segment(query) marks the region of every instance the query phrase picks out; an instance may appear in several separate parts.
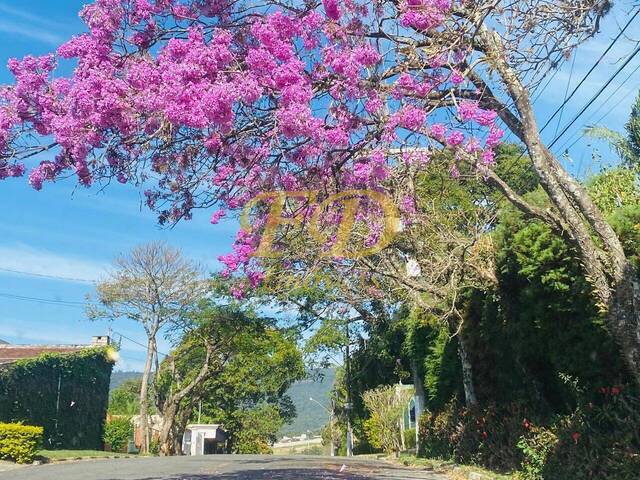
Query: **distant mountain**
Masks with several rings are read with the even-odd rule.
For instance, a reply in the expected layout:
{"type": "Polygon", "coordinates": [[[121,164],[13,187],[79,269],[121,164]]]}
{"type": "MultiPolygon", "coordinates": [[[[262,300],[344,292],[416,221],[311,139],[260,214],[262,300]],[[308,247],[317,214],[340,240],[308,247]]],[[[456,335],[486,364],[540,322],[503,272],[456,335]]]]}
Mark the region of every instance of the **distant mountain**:
{"type": "Polygon", "coordinates": [[[110,392],[116,388],[126,381],[130,379],[137,379],[142,377],[142,372],[126,371],[114,371],[111,376],[110,385],[110,392]]]}
{"type": "Polygon", "coordinates": [[[309,400],[310,397],[319,402],[327,408],[329,405],[329,399],[331,390],[335,380],[335,369],[324,369],[320,371],[322,378],[316,381],[306,380],[297,382],[290,387],[287,393],[291,398],[296,408],[297,416],[291,425],[285,425],[280,432],[280,437],[284,435],[289,436],[305,433],[308,431],[317,432],[328,422],[330,414],[316,403],[309,400]]]}
{"type": "MultiPolygon", "coordinates": [[[[310,396],[328,408],[330,393],[335,380],[335,369],[324,369],[319,372],[319,379],[314,381],[308,380],[297,382],[290,387],[287,393],[291,398],[296,408],[297,416],[291,425],[286,425],[279,431],[280,436],[290,436],[304,433],[308,431],[317,432],[328,422],[329,417],[327,412],[316,403],[309,400],[310,396]]],[[[140,378],[143,373],[129,371],[125,372],[119,371],[114,371],[111,377],[110,390],[114,389],[129,379],[140,378]]]]}

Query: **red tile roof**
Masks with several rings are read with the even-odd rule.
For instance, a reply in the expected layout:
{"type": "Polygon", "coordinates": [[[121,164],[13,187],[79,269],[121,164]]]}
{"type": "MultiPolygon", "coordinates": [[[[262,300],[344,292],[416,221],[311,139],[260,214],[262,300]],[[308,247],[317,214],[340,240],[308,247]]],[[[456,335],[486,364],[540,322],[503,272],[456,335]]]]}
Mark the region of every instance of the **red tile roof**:
{"type": "Polygon", "coordinates": [[[0,344],[0,365],[13,363],[18,360],[32,358],[34,358],[44,353],[73,353],[89,347],[91,345],[20,345],[0,344]]]}

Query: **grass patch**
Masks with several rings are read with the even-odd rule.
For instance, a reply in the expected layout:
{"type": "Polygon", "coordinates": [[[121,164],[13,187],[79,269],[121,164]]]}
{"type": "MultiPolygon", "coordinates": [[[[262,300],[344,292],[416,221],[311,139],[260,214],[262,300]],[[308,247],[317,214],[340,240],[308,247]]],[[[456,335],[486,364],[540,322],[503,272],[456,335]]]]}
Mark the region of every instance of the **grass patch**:
{"type": "Polygon", "coordinates": [[[130,456],[126,454],[102,451],[94,450],[42,450],[38,452],[38,456],[47,461],[78,460],[78,459],[97,458],[120,457],[125,457],[130,456]]]}

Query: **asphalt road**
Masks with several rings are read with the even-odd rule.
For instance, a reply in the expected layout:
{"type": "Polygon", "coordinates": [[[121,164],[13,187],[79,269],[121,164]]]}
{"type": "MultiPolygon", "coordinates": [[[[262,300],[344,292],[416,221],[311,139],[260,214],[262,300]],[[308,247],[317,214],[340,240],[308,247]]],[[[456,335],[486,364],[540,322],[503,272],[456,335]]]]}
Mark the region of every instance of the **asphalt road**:
{"type": "Polygon", "coordinates": [[[30,466],[0,473],[0,480],[176,480],[357,480],[445,480],[445,476],[422,470],[405,468],[374,460],[367,460],[323,457],[287,456],[212,455],[214,456],[185,457],[104,459],[72,462],[64,462],[38,466],[30,466]]]}

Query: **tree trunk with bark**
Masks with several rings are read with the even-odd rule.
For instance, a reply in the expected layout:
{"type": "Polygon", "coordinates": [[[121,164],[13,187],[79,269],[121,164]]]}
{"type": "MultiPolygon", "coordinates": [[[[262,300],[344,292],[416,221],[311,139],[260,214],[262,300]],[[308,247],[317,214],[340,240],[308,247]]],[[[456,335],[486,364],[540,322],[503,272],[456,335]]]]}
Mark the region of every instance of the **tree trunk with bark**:
{"type": "Polygon", "coordinates": [[[462,334],[458,334],[457,338],[458,340],[458,352],[461,364],[462,377],[466,406],[471,407],[476,406],[478,403],[474,387],[472,363],[471,363],[465,341],[462,334]]]}
{"type": "Polygon", "coordinates": [[[176,442],[174,437],[180,434],[175,432],[176,420],[179,415],[181,402],[188,396],[192,394],[197,387],[203,382],[210,373],[210,362],[213,352],[213,347],[210,345],[206,345],[206,356],[200,370],[195,378],[182,388],[178,387],[177,392],[168,394],[162,405],[162,412],[163,421],[159,439],[160,449],[160,455],[165,456],[174,455],[176,442]]]}
{"type": "Polygon", "coordinates": [[[163,456],[170,456],[176,454],[174,436],[174,431],[175,420],[178,414],[179,403],[169,402],[162,411],[163,420],[159,438],[160,450],[160,454],[163,456]]]}
{"type": "Polygon", "coordinates": [[[153,337],[149,337],[148,342],[146,359],[142,379],[139,401],[139,412],[141,436],[140,452],[144,454],[148,453],[150,444],[149,431],[148,398],[148,393],[149,383],[155,350],[155,340],[153,337]]]}
{"type": "MultiPolygon", "coordinates": [[[[616,340],[629,371],[636,383],[640,385],[640,288],[632,266],[625,254],[621,243],[615,232],[594,203],[583,186],[563,168],[558,160],[543,143],[533,110],[528,90],[522,83],[517,71],[508,64],[506,50],[498,33],[483,26],[478,29],[475,46],[485,54],[491,65],[499,75],[517,111],[518,117],[487,89],[487,103],[503,106],[497,110],[500,117],[514,134],[524,143],[542,185],[554,208],[544,210],[531,205],[494,174],[489,174],[489,182],[498,188],[512,203],[529,216],[543,221],[575,248],[579,254],[585,276],[591,284],[598,306],[605,315],[608,330],[616,340]]],[[[487,85],[476,75],[473,79],[479,89],[487,85]]]]}
{"type": "Polygon", "coordinates": [[[418,452],[420,448],[419,425],[420,417],[424,410],[426,403],[426,396],[423,379],[421,374],[421,370],[418,367],[418,361],[413,357],[410,361],[410,368],[413,380],[415,393],[415,412],[416,434],[416,452],[418,452]]]}

